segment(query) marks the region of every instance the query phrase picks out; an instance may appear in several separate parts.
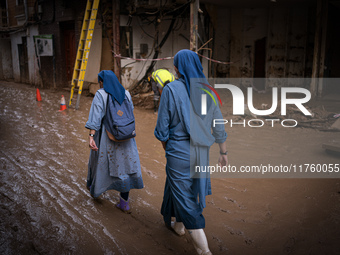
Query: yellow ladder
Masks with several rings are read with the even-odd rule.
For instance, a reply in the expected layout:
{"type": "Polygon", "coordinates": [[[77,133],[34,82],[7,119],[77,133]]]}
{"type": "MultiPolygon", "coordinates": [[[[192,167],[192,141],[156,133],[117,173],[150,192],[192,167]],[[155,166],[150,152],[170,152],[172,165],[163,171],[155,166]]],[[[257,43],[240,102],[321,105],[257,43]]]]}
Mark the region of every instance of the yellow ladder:
{"type": "Polygon", "coordinates": [[[75,109],[79,109],[80,98],[82,91],[87,64],[91,46],[92,38],[94,32],[94,28],[97,14],[98,10],[99,0],[88,0],[87,3],[80,37],[75,64],[72,78],[70,98],[69,102],[69,106],[71,106],[74,93],[78,86],[78,95],[75,109]]]}

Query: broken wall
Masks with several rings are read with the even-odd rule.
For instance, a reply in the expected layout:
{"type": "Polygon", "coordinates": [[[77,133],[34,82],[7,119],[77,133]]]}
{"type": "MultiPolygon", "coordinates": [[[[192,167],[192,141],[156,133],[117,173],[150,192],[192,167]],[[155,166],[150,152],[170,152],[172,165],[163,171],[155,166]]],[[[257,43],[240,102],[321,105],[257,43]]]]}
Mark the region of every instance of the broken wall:
{"type": "MultiPolygon", "coordinates": [[[[142,59],[149,59],[153,58],[154,52],[154,46],[155,26],[152,24],[142,24],[138,17],[134,17],[130,25],[132,28],[132,58],[142,59]],[[145,51],[141,48],[141,44],[147,44],[147,50],[146,54],[141,55],[141,51],[145,51]]],[[[179,19],[177,26],[175,26],[159,53],[157,58],[173,57],[180,49],[189,49],[190,28],[189,19],[179,19]]],[[[122,84],[125,88],[129,88],[142,78],[152,61],[141,61],[130,59],[125,59],[121,58],[121,80],[122,84]]],[[[175,74],[173,63],[173,59],[165,60],[157,61],[154,70],[164,68],[175,74]]],[[[170,17],[164,17],[159,28],[159,39],[158,43],[160,43],[167,31],[171,22],[170,17]]],[[[120,15],[120,25],[125,27],[128,23],[128,16],[120,15]]],[[[120,36],[124,36],[122,33],[120,36]]]]}

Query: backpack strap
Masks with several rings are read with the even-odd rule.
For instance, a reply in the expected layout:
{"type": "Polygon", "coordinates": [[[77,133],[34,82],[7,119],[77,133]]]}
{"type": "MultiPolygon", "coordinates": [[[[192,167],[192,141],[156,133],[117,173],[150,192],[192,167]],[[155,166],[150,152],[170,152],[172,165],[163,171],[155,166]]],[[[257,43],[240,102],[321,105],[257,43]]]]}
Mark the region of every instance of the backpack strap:
{"type": "MultiPolygon", "coordinates": [[[[100,89],[96,92],[99,92],[102,96],[105,103],[105,111],[106,113],[106,108],[108,104],[109,96],[109,95],[104,89],[100,89]]],[[[123,100],[128,99],[129,102],[132,103],[132,99],[130,94],[125,94],[125,99],[123,100]]]]}
{"type": "Polygon", "coordinates": [[[99,89],[97,92],[101,94],[103,98],[104,104],[105,112],[106,114],[106,109],[108,101],[109,95],[104,89],[99,89]]]}

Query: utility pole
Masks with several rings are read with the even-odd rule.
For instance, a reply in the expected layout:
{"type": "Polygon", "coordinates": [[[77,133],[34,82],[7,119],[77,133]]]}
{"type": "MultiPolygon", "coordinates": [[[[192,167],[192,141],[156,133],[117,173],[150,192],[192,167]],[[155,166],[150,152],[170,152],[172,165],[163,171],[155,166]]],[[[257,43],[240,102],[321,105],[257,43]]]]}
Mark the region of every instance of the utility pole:
{"type": "MultiPolygon", "coordinates": [[[[112,0],[112,13],[113,33],[113,50],[115,54],[119,55],[120,53],[120,1],[118,0],[112,0]]],[[[119,58],[113,57],[113,70],[117,77],[120,82],[121,80],[121,59],[119,58]]]]}
{"type": "Polygon", "coordinates": [[[197,39],[198,37],[198,16],[199,4],[199,0],[192,0],[190,4],[190,50],[195,51],[197,51],[198,47],[197,39]]]}

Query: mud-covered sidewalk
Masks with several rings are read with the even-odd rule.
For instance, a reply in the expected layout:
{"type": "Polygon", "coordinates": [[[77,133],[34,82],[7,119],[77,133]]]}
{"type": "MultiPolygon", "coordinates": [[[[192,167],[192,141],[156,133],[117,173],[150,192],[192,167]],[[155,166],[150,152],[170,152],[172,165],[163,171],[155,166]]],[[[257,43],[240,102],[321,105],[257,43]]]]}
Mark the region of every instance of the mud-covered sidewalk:
{"type": "MultiPolygon", "coordinates": [[[[40,90],[42,101],[36,102],[36,88],[26,85],[0,81],[0,254],[196,254],[189,236],[178,237],[164,226],[160,210],[165,179],[165,157],[161,145],[154,137],[153,132],[157,117],[152,111],[136,107],[135,114],[137,125],[137,145],[139,150],[145,189],[131,191],[132,215],[124,214],[113,206],[119,198],[116,191],[108,191],[95,201],[89,194],[85,185],[89,152],[88,143],[88,131],[84,127],[93,97],[82,97],[79,110],[69,109],[59,113],[60,98],[63,93],[67,100],[69,91],[40,90]]],[[[204,211],[207,238],[213,254],[338,254],[340,249],[340,179],[315,179],[311,178],[267,179],[252,178],[244,179],[231,179],[226,175],[222,178],[212,179],[213,195],[207,197],[207,207],[204,211]]],[[[228,142],[230,163],[236,166],[258,164],[270,160],[270,164],[313,163],[339,164],[339,157],[326,154],[321,147],[322,142],[332,141],[339,133],[326,133],[311,129],[285,129],[277,135],[279,129],[264,127],[259,129],[241,128],[230,128],[228,142]]]]}

